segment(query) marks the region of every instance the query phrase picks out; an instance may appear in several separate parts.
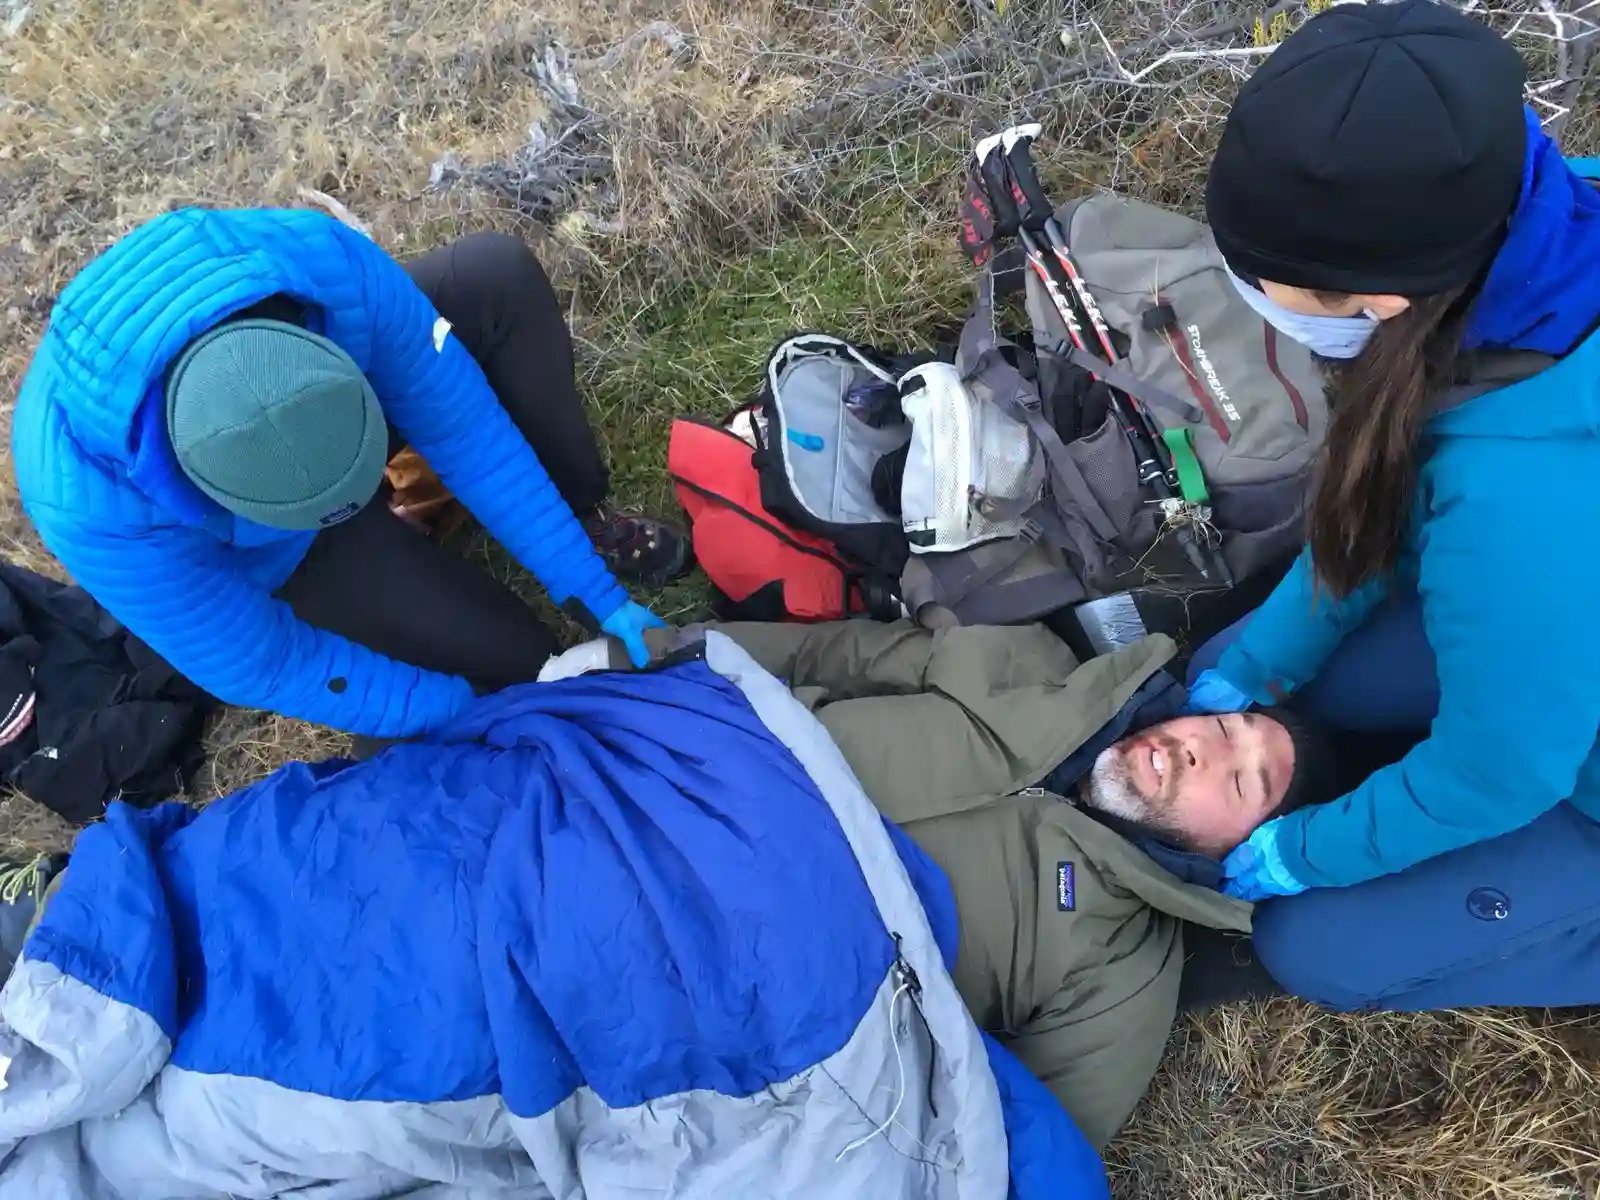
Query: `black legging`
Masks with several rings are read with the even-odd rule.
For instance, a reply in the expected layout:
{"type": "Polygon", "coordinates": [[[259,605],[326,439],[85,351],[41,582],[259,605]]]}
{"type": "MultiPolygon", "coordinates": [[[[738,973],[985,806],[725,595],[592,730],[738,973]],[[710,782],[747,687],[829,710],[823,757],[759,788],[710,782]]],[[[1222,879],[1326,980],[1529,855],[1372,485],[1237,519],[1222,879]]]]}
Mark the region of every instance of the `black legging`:
{"type": "MultiPolygon", "coordinates": [[[[514,592],[479,568],[448,551],[390,511],[384,493],[352,519],[318,534],[304,560],[278,593],[302,620],[392,657],[427,669],[463,676],[482,691],[533,680],[557,644],[556,637],[514,592]]],[[[504,234],[475,234],[416,259],[406,269],[480,366],[514,423],[532,445],[553,482],[576,514],[589,513],[607,495],[608,475],[576,390],[570,337],[559,302],[540,265],[523,242],[504,234]]]]}

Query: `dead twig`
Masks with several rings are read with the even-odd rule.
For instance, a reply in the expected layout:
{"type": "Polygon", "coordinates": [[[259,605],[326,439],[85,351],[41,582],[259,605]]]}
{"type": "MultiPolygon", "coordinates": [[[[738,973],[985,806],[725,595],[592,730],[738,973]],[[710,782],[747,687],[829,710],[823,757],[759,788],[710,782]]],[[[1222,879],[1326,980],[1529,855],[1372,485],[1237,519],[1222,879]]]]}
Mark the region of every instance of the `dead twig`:
{"type": "MultiPolygon", "coordinates": [[[[470,164],[451,151],[430,165],[429,188],[437,193],[464,184],[503,197],[518,213],[541,223],[553,222],[590,190],[610,184],[616,169],[601,117],[585,105],[566,49],[552,42],[532,64],[529,71],[549,101],[550,113],[529,125],[524,142],[507,160],[470,164]]],[[[609,219],[591,218],[598,223],[609,219]]]]}
{"type": "Polygon", "coordinates": [[[1545,121],[1546,130],[1551,137],[1559,141],[1586,81],[1594,60],[1597,26],[1580,14],[1594,6],[1593,0],[1574,11],[1559,11],[1552,0],[1541,0],[1541,10],[1551,24],[1557,59],[1554,79],[1541,87],[1530,88],[1530,99],[1538,103],[1544,91],[1559,89],[1559,93],[1553,101],[1546,101],[1553,110],[1552,116],[1545,121]],[[1587,27],[1569,33],[1568,22],[1587,27]]]}
{"type": "MultiPolygon", "coordinates": [[[[1251,22],[1243,16],[1217,23],[1192,32],[1177,31],[1142,41],[1123,51],[1123,57],[1136,57],[1158,50],[1175,49],[1185,43],[1205,42],[1234,36],[1249,29],[1251,22]]],[[[1080,60],[1071,64],[1045,73],[1038,81],[1037,92],[1045,93],[1089,77],[1103,67],[1103,63],[1080,60]]],[[[1121,70],[1120,59],[1113,53],[1112,59],[1121,70]]]]}
{"type": "Polygon", "coordinates": [[[873,71],[878,77],[859,87],[833,96],[809,107],[790,120],[791,128],[802,129],[823,125],[842,108],[925,84],[928,79],[947,72],[964,72],[975,66],[983,59],[990,44],[988,33],[979,33],[919,61],[903,72],[895,74],[873,71]]]}
{"type": "Polygon", "coordinates": [[[315,207],[320,208],[345,225],[366,236],[371,237],[370,226],[354,215],[348,207],[338,200],[324,192],[301,184],[296,190],[299,197],[315,207]]]}
{"type": "Polygon", "coordinates": [[[1197,59],[1255,58],[1270,54],[1276,47],[1271,45],[1236,48],[1210,48],[1168,51],[1136,72],[1131,72],[1125,67],[1097,22],[1091,20],[1091,24],[1102,43],[1113,67],[1125,83],[1136,83],[1159,68],[1172,62],[1197,59]]]}
{"type": "Polygon", "coordinates": [[[614,45],[599,57],[580,64],[583,68],[605,72],[615,69],[622,61],[629,51],[642,42],[660,41],[668,48],[674,58],[681,61],[690,57],[693,53],[692,43],[676,25],[664,20],[656,20],[648,23],[614,45]]]}

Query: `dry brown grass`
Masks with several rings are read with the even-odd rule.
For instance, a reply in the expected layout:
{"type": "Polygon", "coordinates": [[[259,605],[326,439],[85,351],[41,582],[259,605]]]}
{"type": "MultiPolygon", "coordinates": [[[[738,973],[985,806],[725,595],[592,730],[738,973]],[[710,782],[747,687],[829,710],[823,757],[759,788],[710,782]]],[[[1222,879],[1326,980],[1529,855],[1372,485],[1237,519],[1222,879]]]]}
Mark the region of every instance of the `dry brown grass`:
{"type": "MultiPolygon", "coordinates": [[[[1004,20],[977,0],[601,0],[36,0],[18,35],[0,39],[0,283],[5,337],[0,370],[11,395],[61,284],[92,254],[137,222],[176,204],[299,204],[306,186],[347,204],[397,255],[424,249],[467,229],[494,226],[530,236],[572,300],[584,376],[627,499],[664,502],[664,421],[677,411],[720,412],[748,386],[766,345],[794,327],[820,325],[900,345],[959,315],[964,275],[950,240],[956,169],[974,132],[1029,115],[1048,122],[1048,174],[1058,191],[1106,183],[1164,202],[1193,206],[1207,151],[1243,63],[1183,59],[1130,84],[1105,55],[1097,25],[1135,72],[1160,54],[1148,44],[1253,15],[1234,0],[1017,0],[1004,20]],[[557,145],[541,159],[523,151],[534,120],[557,145]],[[453,188],[429,189],[429,167],[449,154],[453,188]]],[[[1161,1079],[1111,1155],[1119,1197],[1261,1197],[1554,1199],[1600,1196],[1600,1022],[1585,1014],[1504,1013],[1336,1018],[1287,1001],[1183,1024],[1161,1079]]],[[[201,799],[259,777],[286,759],[339,753],[344,739],[273,717],[229,712],[211,731],[201,799]]],[[[1538,0],[1496,5],[1492,19],[1534,56],[1541,80],[1563,68],[1538,0]]],[[[20,797],[0,800],[0,851],[63,846],[71,832],[20,797]]],[[[51,570],[6,487],[0,487],[0,552],[51,570]]],[[[1592,152],[1600,145],[1590,89],[1577,106],[1568,144],[1592,152]]],[[[692,614],[702,595],[691,587],[655,599],[668,614],[692,614]]],[[[1244,47],[1248,34],[1220,33],[1206,45],[1244,47]]]]}
{"type": "Polygon", "coordinates": [[[1493,1010],[1419,1015],[1334,1015],[1284,1000],[1225,1011],[1179,1026],[1156,1086],[1114,1148],[1120,1195],[1268,1200],[1290,1196],[1526,1200],[1591,1200],[1599,1183],[1600,1022],[1594,1013],[1493,1010]]]}

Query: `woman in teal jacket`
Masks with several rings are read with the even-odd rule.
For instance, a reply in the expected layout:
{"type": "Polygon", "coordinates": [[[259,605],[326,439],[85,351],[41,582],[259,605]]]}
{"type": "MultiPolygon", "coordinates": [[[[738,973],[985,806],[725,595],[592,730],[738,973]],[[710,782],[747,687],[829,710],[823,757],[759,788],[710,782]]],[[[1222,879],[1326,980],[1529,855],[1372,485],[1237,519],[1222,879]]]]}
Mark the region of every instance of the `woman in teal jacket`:
{"type": "Polygon", "coordinates": [[[1309,550],[1257,614],[1201,651],[1190,704],[1204,712],[1290,702],[1338,723],[1414,727],[1419,739],[1409,753],[1336,802],[1310,807],[1265,825],[1226,860],[1229,892],[1250,899],[1295,896],[1261,906],[1255,936],[1264,964],[1289,989],[1339,1007],[1419,1007],[1480,1003],[1600,1002],[1600,645],[1594,633],[1600,572],[1589,552],[1600,532],[1600,193],[1566,162],[1522,103],[1523,67],[1513,50],[1484,26],[1442,5],[1339,6],[1305,24],[1239,92],[1207,184],[1208,214],[1239,291],[1268,321],[1334,362],[1334,407],[1321,474],[1309,506],[1309,550]]]}

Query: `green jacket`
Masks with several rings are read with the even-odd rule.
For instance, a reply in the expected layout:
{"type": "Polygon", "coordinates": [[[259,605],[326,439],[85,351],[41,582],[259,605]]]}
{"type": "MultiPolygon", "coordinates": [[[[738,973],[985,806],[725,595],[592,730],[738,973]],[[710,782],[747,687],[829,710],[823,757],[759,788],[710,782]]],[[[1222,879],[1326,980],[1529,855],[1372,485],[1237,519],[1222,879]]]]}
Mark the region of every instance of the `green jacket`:
{"type": "Polygon", "coordinates": [[[1248,933],[1251,906],[1179,879],[1072,801],[1037,789],[1040,780],[1101,728],[1175,652],[1169,639],[1154,636],[1116,654],[1081,663],[1044,627],[964,627],[935,632],[908,625],[852,621],[824,625],[726,624],[718,627],[791,688],[828,729],[872,800],[944,869],[955,891],[962,929],[955,981],[979,1025],[998,1036],[1054,1093],[1097,1147],[1107,1142],[1134,1109],[1156,1070],[1175,1016],[1183,956],[1182,921],[1248,933]],[[1062,864],[1071,864],[1075,894],[1071,911],[1062,911],[1059,889],[1062,864]]]}

